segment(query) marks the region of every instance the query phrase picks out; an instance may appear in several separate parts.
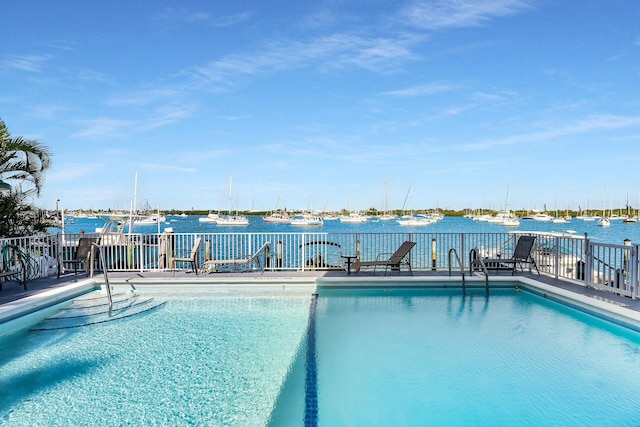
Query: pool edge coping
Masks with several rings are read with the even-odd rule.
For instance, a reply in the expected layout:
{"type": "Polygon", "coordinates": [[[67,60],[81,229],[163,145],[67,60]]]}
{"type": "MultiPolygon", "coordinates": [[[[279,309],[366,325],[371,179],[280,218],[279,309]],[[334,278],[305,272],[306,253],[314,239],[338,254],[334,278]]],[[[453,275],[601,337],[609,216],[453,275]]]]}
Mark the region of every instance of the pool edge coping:
{"type": "Polygon", "coordinates": [[[86,279],[81,281],[54,288],[23,298],[0,305],[0,325],[10,321],[27,315],[76,297],[92,290],[99,289],[99,283],[94,279],[86,279]]]}

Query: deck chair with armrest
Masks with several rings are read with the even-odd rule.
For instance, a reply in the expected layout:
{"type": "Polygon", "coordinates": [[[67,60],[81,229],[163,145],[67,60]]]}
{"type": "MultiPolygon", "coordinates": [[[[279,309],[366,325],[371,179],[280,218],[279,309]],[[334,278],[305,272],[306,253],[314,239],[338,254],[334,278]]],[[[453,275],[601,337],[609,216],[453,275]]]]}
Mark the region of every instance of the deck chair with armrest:
{"type": "Polygon", "coordinates": [[[0,291],[2,291],[2,285],[3,281],[12,280],[23,285],[24,290],[27,290],[27,273],[25,263],[23,257],[17,254],[22,250],[18,246],[11,244],[7,244],[2,248],[3,261],[0,270],[0,291]]]}
{"type": "MultiPolygon", "coordinates": [[[[90,258],[91,258],[92,248],[94,243],[99,243],[99,237],[83,237],[79,239],[77,247],[73,259],[69,260],[64,260],[60,262],[64,266],[68,264],[72,264],[74,269],[74,274],[78,274],[78,266],[83,265],[86,273],[89,274],[89,269],[87,267],[91,261],[90,258]]],[[[58,278],[60,274],[60,269],[58,269],[58,278]]]]}
{"type": "Polygon", "coordinates": [[[358,274],[362,267],[374,267],[374,275],[378,266],[385,266],[385,277],[389,268],[400,270],[400,265],[406,265],[409,269],[410,275],[412,275],[412,270],[409,257],[410,252],[416,244],[416,242],[406,241],[388,258],[385,257],[389,255],[389,253],[382,253],[377,256],[375,261],[364,261],[356,260],[351,266],[358,274]]]}
{"type": "Polygon", "coordinates": [[[175,262],[183,262],[191,264],[192,270],[194,272],[198,275],[198,253],[202,238],[200,237],[196,237],[192,248],[188,256],[180,257],[182,256],[175,256],[171,258],[171,265],[175,267],[175,262]]]}
{"type": "Polygon", "coordinates": [[[262,273],[265,267],[261,264],[259,254],[269,248],[271,242],[265,242],[258,250],[251,254],[241,256],[231,259],[213,259],[204,262],[201,267],[202,271],[212,272],[216,271],[216,267],[220,265],[226,265],[231,267],[233,271],[237,271],[238,268],[242,266],[248,266],[251,270],[255,263],[262,273]]]}
{"type": "MultiPolygon", "coordinates": [[[[520,266],[521,271],[524,271],[523,265],[532,265],[534,266],[539,276],[539,271],[532,254],[533,247],[537,236],[523,235],[518,238],[513,254],[510,258],[481,258],[482,262],[486,266],[487,270],[510,270],[514,276],[517,267],[520,266]]],[[[481,262],[479,258],[472,261],[472,268],[477,268],[481,266],[481,262]]]]}

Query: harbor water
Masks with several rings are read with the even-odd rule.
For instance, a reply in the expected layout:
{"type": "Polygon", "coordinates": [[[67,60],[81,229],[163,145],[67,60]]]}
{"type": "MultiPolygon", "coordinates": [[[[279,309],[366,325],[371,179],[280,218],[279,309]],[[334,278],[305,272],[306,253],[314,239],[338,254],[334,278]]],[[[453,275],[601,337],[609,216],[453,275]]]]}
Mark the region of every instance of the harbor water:
{"type": "MultiPolygon", "coordinates": [[[[558,224],[522,219],[519,227],[509,227],[462,217],[447,217],[431,225],[415,227],[401,226],[396,220],[384,221],[369,220],[363,223],[344,223],[339,220],[324,221],[324,226],[297,226],[264,222],[261,216],[249,215],[249,226],[221,226],[211,223],[200,222],[198,216],[167,216],[166,221],[159,224],[146,226],[135,226],[132,232],[147,234],[162,232],[169,227],[176,233],[232,233],[290,232],[363,233],[496,233],[513,231],[522,232],[532,231],[539,232],[572,233],[582,237],[586,232],[589,239],[600,243],[623,244],[625,239],[629,239],[633,244],[640,244],[640,223],[625,223],[621,220],[611,221],[611,227],[601,227],[594,221],[585,221],[575,218],[565,224],[558,224]]],[[[105,219],[77,218],[65,225],[65,233],[72,234],[81,232],[92,233],[105,225],[105,219]]]]}

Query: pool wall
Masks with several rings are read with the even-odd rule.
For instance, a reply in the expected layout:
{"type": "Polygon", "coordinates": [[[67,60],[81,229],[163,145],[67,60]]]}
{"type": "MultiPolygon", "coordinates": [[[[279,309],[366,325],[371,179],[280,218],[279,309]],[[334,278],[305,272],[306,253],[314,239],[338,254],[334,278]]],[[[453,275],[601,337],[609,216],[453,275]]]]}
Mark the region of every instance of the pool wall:
{"type": "Polygon", "coordinates": [[[93,279],[89,279],[78,282],[58,287],[32,295],[28,297],[0,305],[0,326],[4,326],[4,324],[10,321],[72,299],[78,296],[100,288],[100,284],[93,279]]]}

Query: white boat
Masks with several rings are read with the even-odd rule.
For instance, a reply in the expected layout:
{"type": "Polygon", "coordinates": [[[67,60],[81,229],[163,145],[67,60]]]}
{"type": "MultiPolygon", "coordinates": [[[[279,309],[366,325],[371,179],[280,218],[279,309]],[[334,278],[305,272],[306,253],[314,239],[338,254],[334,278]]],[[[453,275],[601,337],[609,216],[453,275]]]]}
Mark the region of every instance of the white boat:
{"type": "Polygon", "coordinates": [[[133,225],[155,225],[166,221],[166,217],[158,213],[154,213],[156,214],[152,214],[144,216],[137,216],[132,218],[133,225]]]}
{"type": "Polygon", "coordinates": [[[520,226],[520,220],[517,216],[513,215],[511,216],[503,219],[502,225],[508,227],[516,227],[520,226]]]}
{"type": "MultiPolygon", "coordinates": [[[[605,227],[610,227],[611,224],[609,219],[606,215],[606,197],[607,196],[603,197],[603,203],[602,216],[598,219],[597,224],[598,226],[605,227]]],[[[606,186],[605,189],[604,193],[606,196],[606,186]]]]}
{"type": "Polygon", "coordinates": [[[343,215],[339,216],[340,221],[346,223],[363,223],[367,221],[367,217],[364,215],[360,213],[356,212],[353,212],[348,215],[343,215]]]}
{"type": "Polygon", "coordinates": [[[397,216],[396,215],[388,214],[383,214],[378,217],[379,220],[383,221],[396,220],[397,218],[397,216]]]}
{"type": "Polygon", "coordinates": [[[216,222],[217,225],[222,226],[245,226],[249,225],[249,219],[245,216],[236,214],[232,214],[232,178],[230,175],[229,188],[229,211],[228,215],[221,216],[216,222]]]}
{"type": "Polygon", "coordinates": [[[436,222],[441,220],[444,219],[445,215],[443,213],[439,212],[432,212],[429,216],[433,222],[436,222]]]}
{"type": "Polygon", "coordinates": [[[280,224],[289,224],[291,221],[291,217],[286,212],[282,212],[276,211],[278,212],[273,212],[268,216],[263,217],[264,222],[280,224]]]}
{"type": "Polygon", "coordinates": [[[339,220],[339,216],[337,214],[331,213],[327,213],[322,216],[323,221],[332,221],[339,220]]]}
{"type": "Polygon", "coordinates": [[[553,218],[548,214],[545,212],[538,212],[531,216],[531,219],[536,220],[534,221],[547,222],[552,221],[553,218]]]}
{"type": "Polygon", "coordinates": [[[249,220],[246,216],[240,215],[224,215],[217,220],[216,224],[220,226],[245,226],[249,225],[249,220]]]}
{"type": "Polygon", "coordinates": [[[385,187],[384,208],[384,213],[378,217],[379,220],[384,221],[388,221],[397,219],[397,216],[390,213],[388,209],[388,197],[387,186],[387,182],[385,182],[385,187]]]}
{"type": "Polygon", "coordinates": [[[436,222],[427,216],[412,216],[408,217],[404,217],[397,220],[398,224],[402,226],[409,226],[414,227],[423,226],[427,226],[431,225],[436,222]]]}
{"type": "Polygon", "coordinates": [[[221,220],[221,216],[217,213],[210,212],[207,216],[208,217],[201,217],[199,218],[199,222],[208,223],[217,223],[220,218],[221,220]]]}
{"type": "Polygon", "coordinates": [[[324,225],[323,219],[321,216],[312,214],[302,214],[298,215],[295,215],[291,220],[290,224],[296,226],[320,226],[324,225]]]}
{"type": "Polygon", "coordinates": [[[507,189],[507,192],[505,204],[505,209],[499,212],[494,216],[488,218],[487,220],[489,223],[493,223],[508,227],[518,227],[520,224],[520,220],[514,213],[510,211],[509,193],[509,189],[507,189]]]}

